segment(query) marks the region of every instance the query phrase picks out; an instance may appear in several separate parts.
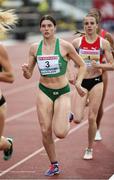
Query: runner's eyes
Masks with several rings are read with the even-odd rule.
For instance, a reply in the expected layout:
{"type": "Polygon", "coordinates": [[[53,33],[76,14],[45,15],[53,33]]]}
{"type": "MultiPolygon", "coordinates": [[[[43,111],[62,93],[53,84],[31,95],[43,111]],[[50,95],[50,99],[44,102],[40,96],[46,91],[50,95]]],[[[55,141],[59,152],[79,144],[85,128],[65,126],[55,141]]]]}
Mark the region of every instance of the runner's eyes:
{"type": "Polygon", "coordinates": [[[94,25],[96,23],[92,22],[85,22],[84,25],[94,25]]]}
{"type": "Polygon", "coordinates": [[[44,28],[48,28],[52,27],[52,24],[47,24],[49,25],[42,24],[41,27],[44,28]]]}

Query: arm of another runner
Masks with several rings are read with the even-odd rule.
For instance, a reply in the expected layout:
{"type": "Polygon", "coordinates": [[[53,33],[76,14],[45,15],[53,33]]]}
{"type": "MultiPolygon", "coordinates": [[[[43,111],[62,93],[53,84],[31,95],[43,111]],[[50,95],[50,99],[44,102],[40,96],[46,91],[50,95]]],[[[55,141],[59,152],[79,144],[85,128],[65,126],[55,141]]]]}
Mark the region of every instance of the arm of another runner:
{"type": "Polygon", "coordinates": [[[107,63],[103,64],[104,63],[98,64],[94,61],[92,62],[94,63],[92,63],[94,67],[99,68],[101,68],[103,70],[110,70],[108,71],[113,70],[114,70],[114,59],[111,51],[111,47],[109,41],[105,40],[107,39],[102,39],[102,44],[106,59],[107,59],[107,63]]]}
{"type": "Polygon", "coordinates": [[[109,42],[111,47],[111,51],[113,55],[114,58],[114,38],[113,38],[111,33],[107,32],[106,31],[105,40],[106,38],[109,42]]]}
{"type": "Polygon", "coordinates": [[[30,79],[32,76],[34,68],[36,64],[36,59],[35,55],[36,49],[36,44],[32,44],[34,45],[31,45],[29,52],[29,59],[28,64],[23,64],[22,67],[23,75],[26,79],[30,79]]]}
{"type": "Polygon", "coordinates": [[[8,54],[6,48],[2,45],[0,45],[0,63],[2,70],[0,73],[0,81],[5,82],[12,83],[14,80],[14,76],[11,64],[9,60],[8,54]]]}
{"type": "Polygon", "coordinates": [[[75,64],[79,67],[78,70],[77,77],[75,85],[77,89],[79,94],[82,96],[84,96],[86,93],[85,89],[81,87],[82,81],[84,79],[86,72],[86,66],[82,58],[79,56],[74,47],[72,44],[69,44],[69,55],[68,53],[69,58],[73,60],[75,64]]]}
{"type": "Polygon", "coordinates": [[[69,81],[72,85],[75,85],[77,74],[78,71],[76,67],[75,69],[74,63],[71,59],[70,62],[68,64],[67,76],[69,81]]]}
{"type": "MultiPolygon", "coordinates": [[[[68,68],[68,76],[69,82],[73,85],[75,85],[77,75],[78,69],[79,66],[75,63],[74,62],[70,62],[68,68]],[[72,70],[70,67],[71,63],[73,67],[72,66],[72,70]],[[74,71],[73,72],[73,70],[74,70],[74,71]]],[[[74,38],[76,39],[79,37],[74,38]]],[[[74,46],[74,45],[72,42],[73,46],[74,46]]]]}

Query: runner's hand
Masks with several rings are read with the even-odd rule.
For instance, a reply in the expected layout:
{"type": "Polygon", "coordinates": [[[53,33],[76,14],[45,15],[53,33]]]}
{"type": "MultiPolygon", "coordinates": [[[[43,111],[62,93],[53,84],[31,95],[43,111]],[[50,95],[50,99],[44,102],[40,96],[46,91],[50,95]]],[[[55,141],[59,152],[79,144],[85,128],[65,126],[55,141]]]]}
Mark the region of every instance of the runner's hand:
{"type": "Polygon", "coordinates": [[[101,63],[99,63],[94,60],[93,59],[92,63],[91,63],[94,68],[100,67],[99,66],[99,64],[101,63]]]}
{"type": "Polygon", "coordinates": [[[87,90],[80,85],[76,83],[75,86],[78,92],[81,97],[85,96],[85,95],[87,92],[87,90]]]}
{"type": "Polygon", "coordinates": [[[23,74],[25,78],[29,79],[31,76],[31,74],[29,70],[28,64],[23,64],[22,67],[23,74]]]}

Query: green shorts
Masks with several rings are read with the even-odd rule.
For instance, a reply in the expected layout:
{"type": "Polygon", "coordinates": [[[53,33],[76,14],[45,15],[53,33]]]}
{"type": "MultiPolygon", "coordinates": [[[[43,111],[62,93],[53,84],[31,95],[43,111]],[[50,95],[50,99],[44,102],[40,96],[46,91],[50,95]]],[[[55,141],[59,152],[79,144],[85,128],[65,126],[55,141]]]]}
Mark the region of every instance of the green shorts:
{"type": "Polygon", "coordinates": [[[60,89],[51,89],[46,87],[40,83],[39,82],[39,87],[41,91],[42,91],[54,102],[58,97],[62,95],[70,92],[70,87],[71,86],[67,85],[64,87],[60,89]]]}

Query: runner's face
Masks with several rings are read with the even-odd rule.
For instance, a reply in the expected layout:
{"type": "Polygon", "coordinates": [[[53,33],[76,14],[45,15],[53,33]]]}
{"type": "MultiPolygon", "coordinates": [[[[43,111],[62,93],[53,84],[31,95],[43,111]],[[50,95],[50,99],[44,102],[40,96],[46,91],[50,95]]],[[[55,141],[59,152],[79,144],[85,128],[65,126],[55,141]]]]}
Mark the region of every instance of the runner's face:
{"type": "Polygon", "coordinates": [[[84,29],[87,35],[88,34],[89,35],[96,34],[98,26],[97,22],[96,24],[96,19],[94,17],[88,16],[89,17],[85,17],[84,22],[84,29]]]}
{"type": "Polygon", "coordinates": [[[42,34],[45,38],[48,38],[54,35],[55,33],[56,28],[53,23],[49,20],[43,20],[41,24],[40,30],[42,34]]]}

